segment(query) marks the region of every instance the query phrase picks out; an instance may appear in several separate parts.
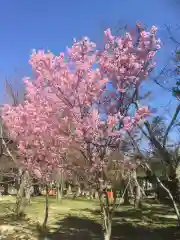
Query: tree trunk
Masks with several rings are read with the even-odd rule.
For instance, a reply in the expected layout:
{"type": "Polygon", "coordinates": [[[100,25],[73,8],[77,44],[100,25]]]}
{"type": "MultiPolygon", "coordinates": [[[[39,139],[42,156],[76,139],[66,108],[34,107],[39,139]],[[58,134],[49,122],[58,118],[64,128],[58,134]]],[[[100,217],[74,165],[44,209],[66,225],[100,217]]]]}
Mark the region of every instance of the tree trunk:
{"type": "Polygon", "coordinates": [[[71,184],[68,184],[67,195],[71,195],[72,193],[72,189],[71,184]]]}
{"type": "Polygon", "coordinates": [[[114,198],[112,206],[109,201],[107,189],[104,192],[103,189],[104,188],[103,186],[101,182],[100,181],[100,185],[98,191],[99,198],[101,210],[101,214],[102,226],[104,240],[109,240],[111,239],[112,223],[112,216],[114,211],[116,200],[116,195],[114,190],[113,194],[114,192],[114,198]]]}
{"type": "Polygon", "coordinates": [[[42,223],[43,228],[46,228],[47,226],[48,217],[49,209],[49,203],[48,199],[49,191],[48,185],[46,185],[46,189],[45,200],[45,212],[43,224],[42,223]]]}
{"type": "Polygon", "coordinates": [[[180,202],[180,180],[178,177],[176,180],[176,192],[175,197],[176,195],[176,200],[179,204],[180,202]]]}
{"type": "Polygon", "coordinates": [[[132,183],[131,184],[130,182],[129,187],[130,198],[134,197],[134,195],[132,183]]]}
{"type": "Polygon", "coordinates": [[[180,203],[180,164],[178,164],[177,168],[176,166],[176,171],[175,169],[173,176],[174,174],[174,179],[173,179],[175,183],[175,191],[173,195],[177,202],[180,203]]]}
{"type": "Polygon", "coordinates": [[[59,183],[56,183],[56,199],[58,203],[60,201],[62,197],[60,193],[60,187],[59,183]]]}
{"type": "Polygon", "coordinates": [[[19,181],[18,183],[19,187],[17,191],[16,202],[15,212],[17,217],[19,217],[23,215],[24,215],[25,208],[27,205],[27,201],[25,197],[25,190],[26,180],[28,175],[27,171],[22,172],[20,169],[19,174],[20,176],[19,181]]]}
{"type": "Polygon", "coordinates": [[[166,192],[171,200],[172,204],[173,204],[174,210],[175,210],[178,221],[179,225],[180,223],[180,215],[179,210],[173,197],[171,193],[168,188],[167,189],[163,183],[162,183],[158,177],[156,177],[158,183],[166,192]]]}
{"type": "Polygon", "coordinates": [[[4,195],[8,195],[8,183],[3,183],[3,186],[4,190],[2,194],[4,195]]]}
{"type": "Polygon", "coordinates": [[[19,216],[22,215],[24,212],[25,206],[23,206],[24,204],[24,183],[23,178],[22,178],[19,188],[17,192],[16,199],[16,203],[15,212],[17,217],[21,217],[19,216]]]}
{"type": "Polygon", "coordinates": [[[135,189],[134,194],[134,198],[135,196],[134,203],[134,207],[137,208],[141,208],[141,202],[142,198],[141,189],[140,185],[137,179],[137,174],[135,169],[132,175],[134,183],[134,191],[135,189]]]}
{"type": "Polygon", "coordinates": [[[147,174],[150,180],[151,178],[152,182],[156,182],[158,185],[159,186],[167,193],[173,205],[178,221],[179,226],[180,224],[180,215],[179,210],[175,201],[173,197],[173,196],[168,188],[166,188],[166,187],[161,181],[153,172],[147,163],[146,165],[145,163],[145,166],[147,170],[147,174]]]}
{"type": "Polygon", "coordinates": [[[30,204],[31,198],[31,188],[29,188],[25,190],[25,197],[28,204],[30,204]]]}
{"type": "Polygon", "coordinates": [[[123,205],[130,205],[130,200],[129,198],[128,185],[126,185],[130,183],[127,183],[124,179],[123,181],[123,186],[124,196],[124,200],[123,205]]]}
{"type": "Polygon", "coordinates": [[[99,192],[95,191],[94,196],[95,199],[98,199],[98,193],[99,192]]]}
{"type": "Polygon", "coordinates": [[[32,184],[32,180],[29,174],[27,173],[29,172],[26,172],[25,183],[24,188],[25,186],[25,198],[27,203],[30,204],[31,195],[32,195],[34,189],[33,188],[32,184]]]}
{"type": "Polygon", "coordinates": [[[41,191],[40,193],[39,185],[35,183],[34,183],[33,187],[34,187],[33,195],[36,196],[41,196],[41,191]]]}
{"type": "Polygon", "coordinates": [[[63,192],[64,188],[63,190],[63,184],[61,184],[57,183],[56,188],[56,198],[59,203],[60,199],[61,201],[63,196],[63,192]]]}
{"type": "Polygon", "coordinates": [[[106,231],[104,233],[104,240],[110,240],[111,238],[111,233],[112,225],[112,221],[107,222],[109,223],[106,222],[107,226],[106,231]]]}
{"type": "Polygon", "coordinates": [[[112,224],[112,217],[109,204],[105,203],[104,202],[104,201],[101,196],[101,206],[102,222],[102,226],[104,238],[104,240],[110,240],[111,236],[112,224]]]}
{"type": "Polygon", "coordinates": [[[127,190],[126,191],[124,195],[124,203],[122,204],[126,205],[130,205],[129,194],[127,190]]]}
{"type": "Polygon", "coordinates": [[[81,190],[81,186],[78,186],[77,189],[77,197],[81,196],[82,192],[81,190]]]}
{"type": "Polygon", "coordinates": [[[90,199],[93,200],[94,198],[94,190],[92,189],[90,189],[88,193],[90,199]]]}
{"type": "Polygon", "coordinates": [[[134,207],[138,209],[141,208],[141,189],[138,183],[135,187],[135,195],[134,193],[135,197],[134,202],[134,207]]]}
{"type": "Polygon", "coordinates": [[[81,196],[81,186],[77,186],[76,189],[76,191],[73,196],[73,200],[80,196],[81,196]]]}

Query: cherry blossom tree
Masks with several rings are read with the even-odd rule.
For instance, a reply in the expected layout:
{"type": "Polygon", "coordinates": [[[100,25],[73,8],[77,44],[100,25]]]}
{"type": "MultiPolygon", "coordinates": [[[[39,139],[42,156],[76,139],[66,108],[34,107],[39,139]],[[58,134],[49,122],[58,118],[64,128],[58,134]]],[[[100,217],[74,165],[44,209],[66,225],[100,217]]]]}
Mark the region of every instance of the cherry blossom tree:
{"type": "MultiPolygon", "coordinates": [[[[105,33],[105,42],[104,51],[98,51],[95,44],[85,37],[80,41],[75,40],[72,48],[68,48],[67,55],[61,53],[58,57],[51,52],[37,51],[33,51],[30,60],[35,77],[33,81],[27,78],[25,79],[26,89],[26,98],[24,103],[14,107],[5,104],[3,111],[3,117],[4,123],[12,138],[17,142],[20,156],[19,160],[20,164],[32,174],[46,182],[50,181],[55,171],[65,171],[70,174],[75,171],[81,175],[86,181],[93,182],[96,186],[99,195],[102,217],[102,222],[104,233],[104,239],[109,240],[111,235],[112,216],[115,206],[116,197],[114,194],[114,201],[112,205],[110,204],[107,193],[107,180],[106,169],[109,162],[109,155],[120,146],[121,142],[126,135],[127,131],[131,132],[137,125],[142,123],[144,118],[150,115],[148,107],[144,106],[140,107],[132,113],[129,106],[134,104],[134,96],[131,91],[136,88],[136,93],[142,81],[149,73],[155,65],[152,60],[160,44],[155,35],[157,29],[153,26],[151,32],[141,31],[138,41],[129,32],[121,37],[113,37],[109,28],[105,33]],[[116,90],[109,93],[108,85],[111,81],[116,90]],[[79,153],[74,155],[74,159],[68,157],[68,153],[73,150],[79,153]],[[119,107],[115,104],[120,102],[119,107]]],[[[116,161],[114,167],[118,167],[123,163],[116,161]]]]}

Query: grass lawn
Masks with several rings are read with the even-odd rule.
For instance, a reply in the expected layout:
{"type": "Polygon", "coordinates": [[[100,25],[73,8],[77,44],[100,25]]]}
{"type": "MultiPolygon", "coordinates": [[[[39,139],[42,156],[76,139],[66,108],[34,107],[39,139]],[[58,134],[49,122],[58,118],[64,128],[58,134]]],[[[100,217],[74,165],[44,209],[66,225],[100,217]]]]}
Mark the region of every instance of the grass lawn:
{"type": "MultiPolygon", "coordinates": [[[[101,229],[98,202],[88,200],[80,199],[77,200],[65,199],[58,203],[54,197],[50,197],[50,207],[48,225],[49,231],[45,233],[46,232],[39,231],[38,223],[42,223],[44,211],[44,197],[33,197],[31,203],[26,210],[27,215],[25,219],[21,220],[13,220],[11,208],[12,208],[15,200],[13,197],[4,197],[6,196],[0,198],[0,232],[9,231],[9,238],[0,238],[0,239],[13,240],[18,239],[45,240],[90,240],[92,239],[97,240],[101,239],[101,229]]],[[[113,224],[112,239],[129,240],[180,240],[180,230],[177,226],[176,218],[172,209],[168,206],[156,204],[144,203],[142,210],[136,210],[131,206],[126,207],[122,205],[115,214],[113,224]]]]}

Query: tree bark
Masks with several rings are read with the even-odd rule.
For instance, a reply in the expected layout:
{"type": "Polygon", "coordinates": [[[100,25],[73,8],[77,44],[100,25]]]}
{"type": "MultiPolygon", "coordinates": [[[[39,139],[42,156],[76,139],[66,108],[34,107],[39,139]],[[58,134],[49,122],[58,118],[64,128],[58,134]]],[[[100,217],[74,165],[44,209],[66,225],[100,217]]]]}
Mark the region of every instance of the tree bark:
{"type": "Polygon", "coordinates": [[[26,172],[25,181],[25,187],[24,185],[25,189],[25,198],[27,203],[30,204],[31,195],[32,195],[34,189],[33,188],[32,184],[32,180],[28,172],[26,172]]]}
{"type": "Polygon", "coordinates": [[[19,217],[23,212],[23,210],[21,208],[23,200],[23,195],[24,187],[21,185],[23,184],[21,184],[19,189],[17,193],[16,200],[15,212],[17,217],[19,217]]]}
{"type": "Polygon", "coordinates": [[[180,165],[179,163],[176,167],[176,168],[173,174],[174,178],[173,180],[175,184],[175,191],[172,193],[174,193],[173,196],[179,204],[180,200],[180,165]]]}
{"type": "Polygon", "coordinates": [[[112,217],[110,209],[109,204],[106,203],[105,204],[103,199],[99,200],[101,201],[101,206],[102,222],[102,226],[104,238],[104,240],[110,240],[111,236],[112,222],[112,217]]]}
{"type": "Polygon", "coordinates": [[[157,176],[157,181],[158,183],[167,193],[172,202],[174,209],[175,210],[178,221],[179,225],[180,223],[180,214],[178,208],[174,199],[171,193],[168,188],[165,187],[163,183],[162,183],[158,177],[157,176]]]}
{"type": "Polygon", "coordinates": [[[28,179],[29,175],[27,171],[25,171],[19,170],[19,177],[18,181],[16,185],[17,189],[16,202],[15,212],[17,217],[19,217],[23,215],[29,199],[26,198],[26,190],[25,190],[27,186],[28,181],[29,183],[29,177],[28,179]]]}
{"type": "Polygon", "coordinates": [[[73,200],[80,196],[81,196],[81,188],[82,187],[78,186],[76,187],[76,191],[73,196],[73,200]]]}
{"type": "Polygon", "coordinates": [[[134,190],[134,198],[135,196],[134,201],[134,207],[137,208],[141,208],[141,202],[142,198],[141,189],[140,185],[137,179],[137,174],[135,169],[133,173],[134,188],[135,192],[134,190]]]}
{"type": "Polygon", "coordinates": [[[114,199],[112,205],[111,205],[109,201],[107,189],[106,188],[104,192],[103,188],[104,188],[101,182],[100,181],[99,189],[97,189],[99,197],[100,205],[101,209],[101,213],[102,227],[104,240],[109,240],[111,239],[112,223],[112,217],[114,212],[116,200],[116,193],[117,192],[113,191],[114,195],[114,199]]]}
{"type": "Polygon", "coordinates": [[[175,211],[177,218],[179,226],[180,224],[180,215],[179,210],[175,201],[173,197],[173,196],[170,191],[161,181],[153,172],[149,166],[149,165],[145,163],[145,166],[147,170],[147,174],[152,181],[152,182],[156,182],[158,185],[159,186],[167,193],[173,205],[173,207],[175,211]]]}
{"type": "Polygon", "coordinates": [[[77,188],[77,197],[81,196],[82,192],[81,190],[81,186],[79,185],[77,188]]]}
{"type": "Polygon", "coordinates": [[[123,205],[130,205],[130,202],[128,188],[129,182],[127,183],[128,182],[124,180],[122,181],[124,194],[123,193],[124,197],[124,201],[123,205]]]}
{"type": "Polygon", "coordinates": [[[25,197],[28,204],[30,204],[31,200],[31,188],[29,188],[25,190],[25,197]]]}
{"type": "Polygon", "coordinates": [[[49,209],[49,200],[48,202],[49,190],[48,185],[46,185],[46,189],[45,200],[45,212],[43,224],[42,223],[43,228],[46,228],[47,226],[48,217],[49,209]]]}
{"type": "Polygon", "coordinates": [[[179,204],[180,202],[180,180],[178,177],[176,180],[176,200],[179,204]]]}
{"type": "Polygon", "coordinates": [[[62,197],[60,191],[60,184],[58,183],[56,183],[56,199],[58,203],[60,201],[62,197]]]}
{"type": "Polygon", "coordinates": [[[72,193],[72,189],[71,184],[68,184],[67,195],[71,195],[72,193]]]}
{"type": "Polygon", "coordinates": [[[136,183],[135,188],[135,196],[134,203],[134,207],[138,209],[141,208],[142,204],[141,206],[141,189],[138,183],[137,185],[136,183]]]}
{"type": "Polygon", "coordinates": [[[33,187],[34,187],[33,195],[36,196],[41,196],[41,191],[40,193],[39,185],[35,183],[34,183],[33,187]]]}
{"type": "Polygon", "coordinates": [[[8,183],[3,183],[3,186],[4,190],[2,194],[4,195],[8,195],[8,183]]]}
{"type": "Polygon", "coordinates": [[[58,202],[61,200],[62,200],[64,188],[63,189],[63,184],[61,183],[62,184],[57,183],[56,186],[56,198],[58,202]]]}
{"type": "Polygon", "coordinates": [[[112,222],[112,220],[108,221],[109,222],[106,221],[107,228],[106,226],[106,231],[104,233],[104,240],[110,240],[111,236],[112,222]]]}

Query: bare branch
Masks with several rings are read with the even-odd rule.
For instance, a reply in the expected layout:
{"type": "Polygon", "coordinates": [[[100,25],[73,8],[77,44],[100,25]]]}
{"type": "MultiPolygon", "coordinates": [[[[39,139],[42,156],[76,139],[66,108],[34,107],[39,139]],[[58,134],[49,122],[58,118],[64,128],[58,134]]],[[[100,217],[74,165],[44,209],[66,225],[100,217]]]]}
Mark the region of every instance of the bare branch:
{"type": "Polygon", "coordinates": [[[175,122],[180,111],[180,103],[177,107],[172,119],[168,127],[164,136],[163,145],[164,148],[167,140],[167,138],[169,133],[175,122]]]}
{"type": "Polygon", "coordinates": [[[14,162],[15,163],[17,163],[16,159],[14,157],[11,153],[11,151],[10,151],[8,146],[5,141],[3,137],[3,130],[2,123],[0,123],[0,133],[2,141],[2,143],[4,146],[8,154],[14,162]]]}
{"type": "Polygon", "coordinates": [[[171,40],[175,43],[175,44],[180,45],[180,42],[176,40],[174,36],[173,36],[169,26],[165,24],[165,26],[167,30],[171,40]]]}

